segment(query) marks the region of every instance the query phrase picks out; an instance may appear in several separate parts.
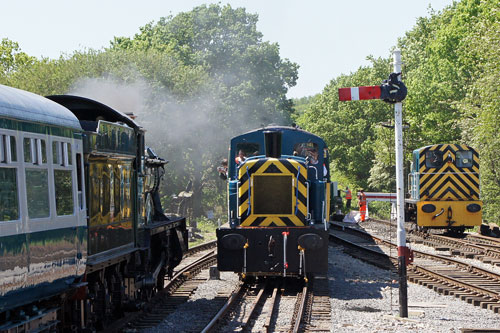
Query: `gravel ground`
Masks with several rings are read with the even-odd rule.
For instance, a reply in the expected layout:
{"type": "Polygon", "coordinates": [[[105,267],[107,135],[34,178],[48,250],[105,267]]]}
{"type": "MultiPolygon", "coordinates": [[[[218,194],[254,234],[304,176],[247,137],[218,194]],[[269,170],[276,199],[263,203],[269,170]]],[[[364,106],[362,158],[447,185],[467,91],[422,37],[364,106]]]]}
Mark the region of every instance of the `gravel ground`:
{"type": "MultiPolygon", "coordinates": [[[[214,308],[214,299],[220,294],[229,294],[236,289],[239,279],[236,274],[229,272],[221,272],[220,276],[220,280],[207,280],[207,282],[200,285],[192,296],[189,301],[181,305],[160,324],[156,328],[144,330],[143,332],[151,333],[156,332],[191,332],[193,327],[199,322],[203,322],[208,323],[218,310],[214,308]]],[[[208,274],[203,275],[208,277],[208,274]]]]}
{"type": "MultiPolygon", "coordinates": [[[[500,329],[500,315],[463,302],[453,296],[443,296],[425,287],[409,283],[408,290],[409,318],[399,318],[399,292],[395,274],[362,262],[344,253],[341,247],[329,246],[329,270],[328,274],[332,311],[332,325],[331,332],[440,332],[460,332],[460,328],[481,328],[500,329]]],[[[228,293],[236,288],[239,279],[236,274],[221,271],[221,280],[210,280],[200,285],[191,299],[181,306],[156,328],[144,332],[188,332],[193,324],[214,311],[214,299],[221,293],[228,293]]],[[[459,260],[499,272],[500,268],[489,265],[470,259],[459,260]]],[[[412,248],[429,252],[436,252],[431,248],[415,243],[412,248]]],[[[294,307],[294,302],[283,298],[279,307],[294,307]]],[[[290,323],[280,322],[277,327],[286,325],[290,323]]],[[[255,325],[255,329],[261,329],[262,325],[255,325]]]]}
{"type": "Polygon", "coordinates": [[[459,300],[452,296],[443,296],[425,287],[409,283],[408,290],[409,318],[399,318],[399,290],[393,280],[397,280],[397,276],[379,268],[366,264],[343,253],[341,248],[331,246],[329,252],[329,284],[332,308],[332,332],[460,332],[460,328],[500,328],[500,315],[471,305],[459,300]]]}

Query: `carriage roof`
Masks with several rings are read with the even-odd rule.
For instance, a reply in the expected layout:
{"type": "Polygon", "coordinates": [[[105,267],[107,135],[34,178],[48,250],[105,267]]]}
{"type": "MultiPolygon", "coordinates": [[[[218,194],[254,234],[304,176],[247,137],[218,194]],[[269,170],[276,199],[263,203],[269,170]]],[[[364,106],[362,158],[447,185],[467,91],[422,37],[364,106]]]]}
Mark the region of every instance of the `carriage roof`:
{"type": "Polygon", "coordinates": [[[82,129],[78,120],[73,113],[61,105],[41,96],[25,91],[0,84],[0,117],[29,122],[68,128],[75,130],[81,131],[82,129]]]}

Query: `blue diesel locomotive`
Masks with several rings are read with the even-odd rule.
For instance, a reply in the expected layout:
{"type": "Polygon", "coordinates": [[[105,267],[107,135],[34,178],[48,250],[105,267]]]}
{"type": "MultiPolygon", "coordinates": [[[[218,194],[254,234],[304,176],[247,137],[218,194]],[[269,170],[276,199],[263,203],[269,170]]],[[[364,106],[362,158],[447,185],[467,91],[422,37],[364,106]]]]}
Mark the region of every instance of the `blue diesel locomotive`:
{"type": "Polygon", "coordinates": [[[165,161],[145,152],[144,130],[127,116],[96,101],[76,96],[50,96],[46,98],[24,91],[0,85],[0,332],[45,330],[102,329],[107,323],[123,313],[126,307],[134,307],[163,286],[163,280],[181,260],[183,252],[187,250],[186,219],[164,215],[158,200],[158,186],[165,161]]]}
{"type": "Polygon", "coordinates": [[[218,269],[222,271],[231,271],[241,273],[242,277],[253,276],[305,276],[310,273],[324,274],[327,270],[327,256],[328,244],[327,223],[330,213],[331,184],[330,180],[328,148],[320,137],[294,127],[265,127],[233,138],[230,145],[228,169],[228,223],[217,229],[218,261],[218,269]]]}

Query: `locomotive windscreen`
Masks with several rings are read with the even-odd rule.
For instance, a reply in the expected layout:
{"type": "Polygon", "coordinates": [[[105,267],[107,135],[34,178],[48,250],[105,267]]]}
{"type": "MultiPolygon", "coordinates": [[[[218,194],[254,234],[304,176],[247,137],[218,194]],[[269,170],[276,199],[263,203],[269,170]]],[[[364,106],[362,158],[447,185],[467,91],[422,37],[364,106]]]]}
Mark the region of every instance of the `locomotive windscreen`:
{"type": "Polygon", "coordinates": [[[254,175],[253,178],[253,194],[252,192],[254,206],[253,211],[254,214],[266,214],[289,215],[293,214],[292,195],[292,187],[293,175],[274,175],[254,175]]]}

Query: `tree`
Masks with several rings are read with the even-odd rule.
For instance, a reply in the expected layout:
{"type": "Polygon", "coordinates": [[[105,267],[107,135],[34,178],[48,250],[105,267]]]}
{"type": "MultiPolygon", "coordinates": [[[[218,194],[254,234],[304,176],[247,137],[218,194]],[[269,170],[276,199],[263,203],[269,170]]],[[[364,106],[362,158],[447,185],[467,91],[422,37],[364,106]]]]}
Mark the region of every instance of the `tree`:
{"type": "Polygon", "coordinates": [[[336,177],[341,177],[353,187],[368,187],[368,180],[372,163],[375,157],[374,143],[376,126],[380,122],[386,121],[392,117],[390,106],[378,101],[365,101],[357,103],[338,103],[338,88],[355,86],[372,85],[379,83],[386,78],[389,71],[389,59],[375,59],[371,57],[372,67],[360,67],[356,72],[349,75],[343,75],[333,80],[315,100],[308,110],[298,120],[300,126],[320,136],[325,140],[329,147],[331,159],[331,166],[336,177]]]}
{"type": "Polygon", "coordinates": [[[483,218],[491,222],[500,222],[500,154],[500,139],[498,135],[498,129],[500,125],[500,87],[498,83],[500,78],[500,50],[498,46],[500,42],[500,11],[493,1],[481,2],[478,12],[482,13],[481,19],[475,27],[467,34],[465,43],[469,46],[468,51],[471,59],[475,59],[475,65],[477,69],[472,75],[472,83],[467,90],[467,96],[459,106],[464,115],[461,125],[463,132],[464,140],[470,142],[480,153],[481,198],[485,204],[483,218]]]}
{"type": "Polygon", "coordinates": [[[10,40],[6,38],[2,38],[0,45],[0,80],[5,80],[5,78],[14,72],[25,66],[30,66],[37,60],[33,57],[29,56],[25,53],[21,51],[18,43],[10,40]]]}
{"type": "Polygon", "coordinates": [[[225,154],[230,137],[248,130],[274,123],[289,124],[293,104],[286,97],[287,90],[296,84],[298,66],[287,59],[281,59],[277,43],[262,42],[262,35],[256,28],[258,16],[254,14],[248,14],[244,8],[233,9],[230,5],[221,6],[213,4],[196,7],[191,11],[172,16],[161,18],[156,24],[150,23],[140,29],[139,33],[132,38],[115,38],[111,46],[111,50],[156,50],[160,52],[173,52],[177,60],[188,66],[201,66],[208,72],[205,84],[197,93],[184,100],[182,104],[172,105],[163,107],[158,115],[174,128],[184,130],[181,135],[172,135],[167,132],[162,139],[170,153],[176,157],[173,164],[182,165],[185,174],[193,176],[193,186],[194,216],[200,216],[202,212],[202,197],[204,187],[214,182],[216,177],[215,166],[225,154]]]}

